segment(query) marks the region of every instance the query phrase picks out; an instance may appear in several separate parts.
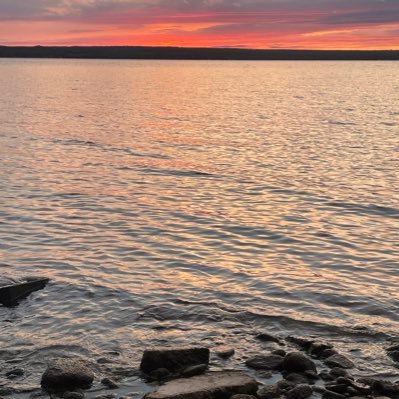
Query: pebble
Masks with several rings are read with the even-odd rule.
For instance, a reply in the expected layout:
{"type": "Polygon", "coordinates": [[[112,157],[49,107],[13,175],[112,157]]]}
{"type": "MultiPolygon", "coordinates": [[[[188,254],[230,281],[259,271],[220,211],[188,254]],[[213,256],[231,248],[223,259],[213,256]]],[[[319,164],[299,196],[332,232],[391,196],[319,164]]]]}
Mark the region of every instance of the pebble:
{"type": "Polygon", "coordinates": [[[112,389],[117,389],[119,387],[116,383],[116,382],[111,379],[106,377],[101,380],[101,383],[107,387],[107,388],[112,389]]]}
{"type": "Polygon", "coordinates": [[[305,399],[311,396],[313,392],[312,388],[309,385],[305,384],[300,384],[295,387],[286,393],[285,396],[289,399],[305,399]]]}
{"type": "Polygon", "coordinates": [[[326,390],[322,393],[322,398],[325,399],[344,399],[347,398],[343,395],[332,391],[326,390]]]}
{"type": "Polygon", "coordinates": [[[354,368],[354,363],[345,356],[340,354],[336,354],[331,356],[324,360],[324,363],[328,366],[332,368],[337,367],[348,369],[354,368]]]}
{"type": "Polygon", "coordinates": [[[282,365],[284,370],[288,372],[303,372],[306,370],[310,370],[317,371],[315,363],[310,359],[301,353],[297,352],[293,352],[286,355],[282,365]]]}
{"type": "Polygon", "coordinates": [[[263,341],[268,342],[272,342],[280,344],[283,342],[278,338],[268,333],[261,333],[256,336],[257,339],[263,341]]]}
{"type": "Polygon", "coordinates": [[[257,393],[257,397],[260,399],[274,399],[280,397],[280,393],[277,385],[273,384],[271,385],[265,385],[258,390],[257,393]]]}
{"type": "Polygon", "coordinates": [[[65,392],[62,397],[65,399],[82,399],[84,398],[84,394],[80,392],[65,392]]]}
{"type": "Polygon", "coordinates": [[[235,353],[235,350],[232,348],[226,348],[228,349],[220,350],[219,350],[215,352],[217,356],[223,359],[227,359],[233,357],[235,353]]]}

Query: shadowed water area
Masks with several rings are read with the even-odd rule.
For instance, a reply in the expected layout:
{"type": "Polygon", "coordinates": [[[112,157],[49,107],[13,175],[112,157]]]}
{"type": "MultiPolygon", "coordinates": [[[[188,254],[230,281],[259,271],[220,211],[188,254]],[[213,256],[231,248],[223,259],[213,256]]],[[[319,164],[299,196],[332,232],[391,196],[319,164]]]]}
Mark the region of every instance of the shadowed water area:
{"type": "Polygon", "coordinates": [[[38,60],[0,60],[0,274],[5,277],[39,275],[51,278],[49,285],[14,308],[0,307],[0,370],[23,366],[26,376],[8,385],[28,390],[37,385],[48,358],[61,355],[76,355],[94,362],[101,357],[109,363],[97,365],[101,373],[131,375],[130,387],[138,385],[135,371],[144,347],[199,344],[214,348],[224,344],[236,349],[236,356],[230,361],[212,359],[212,368],[241,367],[246,358],[263,350],[266,345],[253,337],[264,330],[282,337],[290,334],[323,336],[358,363],[361,375],[399,376],[398,370],[383,349],[399,338],[399,68],[396,62],[241,62],[38,60]]]}

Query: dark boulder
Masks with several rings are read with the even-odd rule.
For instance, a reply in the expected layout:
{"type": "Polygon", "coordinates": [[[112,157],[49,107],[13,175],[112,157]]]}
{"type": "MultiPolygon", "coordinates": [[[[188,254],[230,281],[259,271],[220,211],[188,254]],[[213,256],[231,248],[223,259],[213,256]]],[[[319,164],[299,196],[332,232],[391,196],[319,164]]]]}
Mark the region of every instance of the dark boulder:
{"type": "Polygon", "coordinates": [[[43,289],[49,281],[49,278],[29,277],[17,281],[9,280],[4,281],[0,283],[0,304],[5,306],[10,307],[17,305],[20,300],[26,298],[32,293],[39,290],[43,289]]]}
{"type": "Polygon", "coordinates": [[[209,365],[210,350],[206,348],[166,348],[164,349],[156,349],[146,350],[143,355],[140,366],[140,368],[144,373],[149,374],[153,371],[162,368],[168,369],[171,373],[179,373],[191,366],[204,365],[202,364],[209,365]]]}
{"type": "Polygon", "coordinates": [[[395,362],[399,362],[399,350],[395,351],[388,352],[388,354],[395,362]]]}
{"type": "Polygon", "coordinates": [[[41,383],[42,387],[49,391],[56,391],[54,392],[72,390],[78,388],[88,388],[92,384],[94,377],[94,373],[88,366],[86,363],[79,359],[69,359],[65,358],[63,359],[57,359],[50,362],[47,369],[42,377],[41,383]]]}
{"type": "Polygon", "coordinates": [[[186,377],[190,377],[202,374],[206,372],[208,368],[208,365],[206,364],[200,364],[202,365],[191,366],[182,371],[182,376],[186,377]]]}
{"type": "Polygon", "coordinates": [[[246,365],[250,368],[258,370],[281,370],[284,358],[282,356],[270,354],[268,355],[259,355],[246,361],[246,365]]]}
{"type": "Polygon", "coordinates": [[[309,354],[312,356],[319,358],[324,351],[333,349],[333,345],[328,343],[320,342],[313,342],[310,347],[309,350],[309,354]]]}
{"type": "Polygon", "coordinates": [[[372,388],[375,393],[379,395],[394,396],[399,396],[399,383],[394,383],[390,381],[379,380],[375,380],[372,384],[371,388],[372,388]]]}
{"type": "Polygon", "coordinates": [[[306,356],[301,353],[297,352],[287,354],[284,358],[282,366],[284,370],[288,372],[303,372],[307,370],[317,371],[315,363],[310,359],[306,356]]]}

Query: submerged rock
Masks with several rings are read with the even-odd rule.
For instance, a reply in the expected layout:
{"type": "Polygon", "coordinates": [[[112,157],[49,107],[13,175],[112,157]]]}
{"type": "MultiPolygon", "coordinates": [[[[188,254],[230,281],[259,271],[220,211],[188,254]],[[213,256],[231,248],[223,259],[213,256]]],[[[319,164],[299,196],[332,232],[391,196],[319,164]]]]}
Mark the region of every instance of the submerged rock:
{"type": "Polygon", "coordinates": [[[309,385],[305,384],[299,384],[285,394],[286,398],[289,399],[305,399],[311,396],[313,392],[312,388],[309,385]]]}
{"type": "Polygon", "coordinates": [[[173,373],[178,373],[192,366],[205,365],[209,365],[210,350],[206,348],[166,348],[164,349],[156,349],[146,350],[144,353],[141,361],[140,368],[144,373],[149,374],[153,371],[162,368],[166,369],[173,373]]]}
{"type": "Polygon", "coordinates": [[[280,340],[280,339],[268,333],[265,332],[258,334],[256,337],[258,340],[266,342],[272,342],[280,344],[284,343],[280,340]]]}
{"type": "Polygon", "coordinates": [[[210,372],[206,374],[189,378],[184,378],[171,381],[162,385],[154,392],[150,393],[145,396],[146,399],[229,399],[232,395],[239,394],[255,395],[258,385],[254,379],[241,372],[225,372],[210,372]]]}
{"type": "Polygon", "coordinates": [[[331,356],[324,360],[324,363],[328,366],[332,368],[338,367],[341,368],[346,369],[350,369],[355,367],[354,363],[345,356],[340,354],[336,354],[331,356]]]}
{"type": "Polygon", "coordinates": [[[306,356],[301,353],[297,352],[293,352],[286,355],[283,361],[283,369],[288,372],[303,372],[307,370],[317,371],[315,363],[310,359],[306,356]]]}
{"type": "Polygon", "coordinates": [[[278,385],[274,384],[268,384],[270,385],[265,385],[260,388],[257,392],[257,397],[260,399],[272,399],[279,398],[281,395],[281,390],[278,385]]]}
{"type": "Polygon", "coordinates": [[[117,389],[118,387],[118,386],[115,381],[107,377],[106,377],[102,379],[101,382],[103,385],[110,389],[117,389]]]}
{"type": "Polygon", "coordinates": [[[16,280],[8,279],[0,282],[0,304],[5,306],[10,307],[17,305],[19,300],[26,298],[32,293],[39,290],[43,289],[47,284],[50,280],[47,278],[35,277],[29,277],[24,279],[16,280]]]}
{"type": "Polygon", "coordinates": [[[232,348],[223,348],[225,349],[220,349],[215,352],[217,356],[223,359],[227,359],[233,356],[234,356],[235,352],[236,351],[232,348]]]}
{"type": "Polygon", "coordinates": [[[302,349],[306,351],[310,349],[311,345],[316,341],[313,339],[308,338],[304,337],[294,336],[289,336],[285,339],[288,341],[293,343],[298,346],[302,349]]]}
{"type": "Polygon", "coordinates": [[[88,388],[92,384],[94,377],[93,371],[88,367],[86,363],[79,359],[71,359],[66,358],[62,359],[57,359],[50,362],[47,369],[42,377],[41,386],[47,390],[56,392],[61,391],[72,390],[78,388],[88,388]]]}
{"type": "Polygon", "coordinates": [[[281,370],[284,358],[282,356],[270,354],[268,355],[259,355],[246,361],[246,365],[250,368],[258,370],[281,370]]]}

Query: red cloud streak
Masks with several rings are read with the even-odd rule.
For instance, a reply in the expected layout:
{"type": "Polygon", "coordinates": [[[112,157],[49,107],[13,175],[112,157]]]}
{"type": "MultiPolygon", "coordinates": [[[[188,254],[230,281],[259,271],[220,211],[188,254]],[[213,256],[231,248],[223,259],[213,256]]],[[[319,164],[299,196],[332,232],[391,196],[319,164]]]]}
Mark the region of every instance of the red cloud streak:
{"type": "Polygon", "coordinates": [[[399,2],[395,1],[348,0],[345,4],[340,0],[331,0],[328,4],[323,0],[315,0],[313,7],[299,7],[301,2],[305,5],[310,3],[303,0],[291,0],[284,4],[292,5],[284,8],[276,6],[276,0],[265,0],[265,6],[259,5],[261,2],[241,0],[239,9],[230,5],[225,1],[215,1],[218,7],[209,7],[210,2],[189,2],[169,1],[173,6],[166,7],[168,1],[160,1],[164,6],[145,6],[144,2],[127,1],[113,0],[90,3],[90,7],[81,0],[71,1],[75,8],[35,8],[28,13],[22,14],[23,8],[2,10],[0,4],[0,45],[153,45],[197,47],[215,47],[290,48],[325,49],[399,49],[399,2]],[[183,3],[185,7],[175,6],[183,3]]]}

